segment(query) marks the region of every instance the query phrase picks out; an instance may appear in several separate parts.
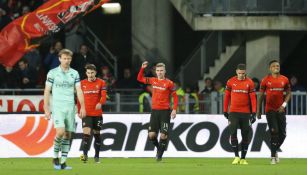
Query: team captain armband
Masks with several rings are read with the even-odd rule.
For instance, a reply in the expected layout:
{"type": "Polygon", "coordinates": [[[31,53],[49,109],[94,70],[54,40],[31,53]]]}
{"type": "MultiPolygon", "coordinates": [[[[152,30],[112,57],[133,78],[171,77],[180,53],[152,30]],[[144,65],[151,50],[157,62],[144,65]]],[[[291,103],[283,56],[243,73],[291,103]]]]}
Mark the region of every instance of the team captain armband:
{"type": "Polygon", "coordinates": [[[51,83],[55,82],[53,81],[55,80],[49,77],[47,78],[47,82],[51,83]]]}

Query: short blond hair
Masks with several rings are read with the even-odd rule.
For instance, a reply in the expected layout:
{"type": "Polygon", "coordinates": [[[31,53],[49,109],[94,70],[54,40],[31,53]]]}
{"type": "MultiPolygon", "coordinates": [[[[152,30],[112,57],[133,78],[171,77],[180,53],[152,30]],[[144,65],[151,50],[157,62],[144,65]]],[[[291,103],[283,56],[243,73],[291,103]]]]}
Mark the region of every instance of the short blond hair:
{"type": "Polygon", "coordinates": [[[72,57],[73,56],[73,52],[71,50],[67,49],[63,49],[59,51],[58,56],[61,57],[61,55],[68,55],[72,57]]]}
{"type": "Polygon", "coordinates": [[[163,63],[158,63],[157,62],[156,67],[164,67],[165,69],[165,64],[163,63]]]}

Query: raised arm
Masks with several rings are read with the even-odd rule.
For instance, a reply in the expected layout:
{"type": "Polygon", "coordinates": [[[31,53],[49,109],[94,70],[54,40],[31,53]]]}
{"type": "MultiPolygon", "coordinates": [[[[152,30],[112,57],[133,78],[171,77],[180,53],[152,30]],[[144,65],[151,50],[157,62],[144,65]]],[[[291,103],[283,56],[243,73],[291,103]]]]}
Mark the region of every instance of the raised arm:
{"type": "Polygon", "coordinates": [[[138,81],[143,83],[146,84],[147,84],[146,79],[146,77],[144,77],[144,69],[148,66],[148,62],[146,61],[145,60],[142,64],[141,68],[138,74],[137,79],[138,81]]]}

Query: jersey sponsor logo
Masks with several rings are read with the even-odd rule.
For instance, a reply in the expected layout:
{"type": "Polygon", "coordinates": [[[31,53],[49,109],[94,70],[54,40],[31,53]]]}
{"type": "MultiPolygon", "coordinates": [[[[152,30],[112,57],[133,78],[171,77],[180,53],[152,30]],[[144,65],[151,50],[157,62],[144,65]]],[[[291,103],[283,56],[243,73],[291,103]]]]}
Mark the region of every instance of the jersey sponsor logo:
{"type": "Polygon", "coordinates": [[[75,85],[72,83],[67,82],[69,81],[64,81],[61,83],[55,83],[55,86],[58,88],[71,88],[75,85]]]}
{"type": "Polygon", "coordinates": [[[270,91],[284,91],[284,88],[269,88],[270,91]]]}
{"type": "Polygon", "coordinates": [[[152,86],[154,89],[165,90],[167,89],[165,87],[153,86],[152,86]]]}
{"type": "Polygon", "coordinates": [[[242,90],[238,89],[234,90],[236,89],[232,90],[232,92],[239,93],[248,93],[248,91],[246,90],[242,90]]]}
{"type": "Polygon", "coordinates": [[[38,155],[45,152],[45,151],[49,149],[53,146],[53,142],[55,135],[55,129],[53,129],[53,125],[52,122],[47,122],[49,121],[45,120],[43,116],[39,117],[29,116],[27,116],[25,123],[22,128],[12,133],[6,134],[1,136],[6,139],[13,143],[22,150],[29,155],[32,156],[38,155]],[[38,118],[39,122],[36,126],[35,123],[38,118]]]}
{"type": "Polygon", "coordinates": [[[95,94],[99,93],[99,90],[86,90],[82,92],[85,94],[95,94]]]}

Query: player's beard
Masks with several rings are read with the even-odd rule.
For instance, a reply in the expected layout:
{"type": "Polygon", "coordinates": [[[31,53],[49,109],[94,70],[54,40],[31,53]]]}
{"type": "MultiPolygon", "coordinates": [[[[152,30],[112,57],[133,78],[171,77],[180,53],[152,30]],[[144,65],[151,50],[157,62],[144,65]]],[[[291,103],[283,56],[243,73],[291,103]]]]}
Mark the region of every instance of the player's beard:
{"type": "Polygon", "coordinates": [[[90,81],[92,82],[96,80],[96,77],[90,77],[89,80],[90,81]]]}

